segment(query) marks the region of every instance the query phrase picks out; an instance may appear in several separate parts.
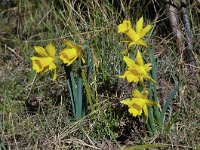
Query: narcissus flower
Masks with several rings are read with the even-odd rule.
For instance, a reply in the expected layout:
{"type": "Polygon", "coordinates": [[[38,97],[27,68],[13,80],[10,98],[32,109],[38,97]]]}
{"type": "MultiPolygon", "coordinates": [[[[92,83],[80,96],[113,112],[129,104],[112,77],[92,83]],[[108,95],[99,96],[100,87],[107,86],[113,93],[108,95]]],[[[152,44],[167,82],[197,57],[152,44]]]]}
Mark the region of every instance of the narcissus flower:
{"type": "Polygon", "coordinates": [[[137,83],[139,81],[143,83],[143,79],[145,78],[149,80],[150,80],[155,83],[155,81],[148,75],[150,74],[148,74],[151,69],[151,65],[150,63],[144,64],[144,62],[141,54],[140,51],[137,52],[136,61],[133,60],[126,56],[123,57],[123,59],[126,63],[128,67],[127,71],[125,71],[124,75],[118,77],[122,78],[126,78],[128,81],[129,82],[135,82],[137,83]]]}
{"type": "Polygon", "coordinates": [[[35,51],[40,55],[38,57],[36,56],[31,57],[33,69],[38,73],[44,73],[50,70],[53,70],[54,72],[53,76],[53,80],[56,80],[57,76],[56,71],[56,66],[54,62],[55,60],[56,49],[55,49],[54,45],[50,44],[49,44],[44,48],[40,46],[34,46],[35,51]]]}
{"type": "Polygon", "coordinates": [[[132,28],[130,20],[124,20],[123,23],[118,26],[118,33],[123,33],[127,35],[129,39],[130,40],[128,40],[124,42],[129,42],[128,48],[129,47],[136,44],[139,45],[147,47],[147,43],[142,39],[151,29],[152,27],[151,25],[147,25],[147,26],[143,28],[143,26],[144,20],[142,16],[137,22],[136,25],[136,31],[132,28]]]}
{"type": "Polygon", "coordinates": [[[137,89],[132,92],[132,94],[133,98],[128,98],[121,101],[119,102],[126,105],[127,105],[129,109],[128,110],[130,114],[134,116],[134,117],[139,116],[144,112],[144,114],[147,122],[148,118],[148,108],[146,107],[150,106],[154,106],[157,105],[160,109],[160,105],[157,103],[150,100],[148,100],[148,92],[149,91],[145,90],[140,93],[137,89]]]}
{"type": "Polygon", "coordinates": [[[85,61],[82,56],[81,52],[82,48],[80,45],[76,45],[72,42],[68,40],[66,40],[65,39],[64,44],[68,47],[66,48],[59,53],[59,58],[64,62],[62,63],[67,64],[67,66],[71,65],[79,56],[81,58],[83,63],[85,63],[85,61]]]}

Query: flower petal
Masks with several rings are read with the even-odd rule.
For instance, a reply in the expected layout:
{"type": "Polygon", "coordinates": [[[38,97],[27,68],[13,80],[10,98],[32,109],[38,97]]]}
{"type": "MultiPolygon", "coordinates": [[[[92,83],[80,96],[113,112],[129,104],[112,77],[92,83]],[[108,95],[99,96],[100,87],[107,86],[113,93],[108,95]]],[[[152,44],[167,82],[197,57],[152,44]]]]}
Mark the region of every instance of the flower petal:
{"type": "Polygon", "coordinates": [[[123,23],[118,26],[118,33],[124,33],[128,31],[131,27],[131,23],[130,20],[124,20],[123,23]]]}
{"type": "Polygon", "coordinates": [[[32,62],[32,66],[33,70],[34,70],[38,73],[42,71],[44,67],[43,66],[40,61],[40,57],[31,57],[32,62]]]}
{"type": "Polygon", "coordinates": [[[57,69],[54,69],[53,78],[52,76],[53,80],[54,81],[55,81],[57,77],[56,70],[57,69]]]}
{"type": "Polygon", "coordinates": [[[140,93],[142,94],[141,98],[146,99],[148,98],[148,94],[149,94],[148,90],[144,90],[140,93]]]}
{"type": "Polygon", "coordinates": [[[142,95],[138,89],[134,89],[136,90],[133,90],[132,95],[134,98],[142,98],[142,95]]]}
{"type": "Polygon", "coordinates": [[[130,98],[122,100],[121,99],[120,103],[130,106],[133,104],[133,103],[130,98]]]}
{"type": "Polygon", "coordinates": [[[45,49],[43,47],[39,46],[34,46],[35,51],[40,55],[44,57],[48,57],[49,56],[45,49]]]}
{"type": "Polygon", "coordinates": [[[136,84],[139,80],[140,75],[137,70],[132,68],[128,68],[128,69],[124,74],[123,76],[120,76],[120,78],[125,78],[129,81],[127,82],[136,82],[136,84]]]}
{"type": "Polygon", "coordinates": [[[64,64],[68,64],[69,65],[74,61],[75,61],[78,56],[77,52],[75,48],[66,48],[59,53],[59,57],[63,62],[64,64]]]}
{"type": "Polygon", "coordinates": [[[151,70],[152,66],[151,68],[151,63],[146,64],[144,65],[144,69],[145,69],[147,73],[151,70]]]}
{"type": "Polygon", "coordinates": [[[53,62],[54,59],[51,57],[31,57],[33,68],[35,70],[37,71],[35,72],[45,72],[49,70],[51,70],[56,68],[56,66],[53,62]]]}
{"type": "Polygon", "coordinates": [[[134,107],[130,107],[128,110],[132,116],[133,115],[135,118],[137,115],[141,115],[142,113],[142,109],[137,109],[134,107]]]}
{"type": "Polygon", "coordinates": [[[139,50],[138,51],[136,57],[136,63],[140,66],[144,66],[144,62],[141,54],[139,50]]]}
{"type": "Polygon", "coordinates": [[[139,33],[142,31],[143,25],[144,20],[142,16],[137,22],[136,25],[136,32],[139,33]]]}
{"type": "Polygon", "coordinates": [[[147,122],[148,118],[148,110],[146,105],[144,105],[143,108],[144,114],[147,122]]]}
{"type": "Polygon", "coordinates": [[[135,42],[139,40],[140,39],[140,35],[137,33],[136,32],[136,31],[131,28],[132,29],[130,29],[126,32],[125,33],[128,37],[130,40],[135,42]]]}
{"type": "Polygon", "coordinates": [[[131,42],[128,44],[128,48],[129,48],[137,43],[135,42],[131,42]]]}
{"type": "Polygon", "coordinates": [[[54,58],[56,53],[56,49],[54,45],[53,44],[49,44],[46,46],[46,50],[48,54],[48,55],[54,58]]]}
{"type": "Polygon", "coordinates": [[[74,59],[70,60],[67,64],[67,66],[71,65],[77,58],[76,56],[74,59]]]}
{"type": "Polygon", "coordinates": [[[134,61],[130,58],[126,56],[124,56],[123,59],[126,63],[129,68],[132,68],[130,67],[134,68],[136,66],[135,61],[134,61]]]}
{"type": "Polygon", "coordinates": [[[147,44],[143,39],[139,39],[135,44],[141,45],[142,46],[147,47],[147,44]]]}
{"type": "Polygon", "coordinates": [[[125,78],[125,75],[119,75],[121,76],[117,76],[120,78],[125,78]]]}
{"type": "Polygon", "coordinates": [[[75,48],[76,46],[72,41],[68,40],[64,40],[64,44],[70,48],[75,48]]]}
{"type": "Polygon", "coordinates": [[[151,106],[157,106],[155,105],[159,106],[159,104],[153,101],[146,99],[145,100],[146,105],[151,106]]]}
{"type": "Polygon", "coordinates": [[[138,76],[136,76],[132,74],[129,74],[125,75],[125,76],[128,81],[129,82],[133,82],[137,83],[139,80],[138,76]]]}
{"type": "Polygon", "coordinates": [[[139,81],[141,85],[144,85],[144,76],[142,76],[144,75],[140,76],[139,81]]]}
{"type": "Polygon", "coordinates": [[[52,61],[49,65],[49,70],[53,70],[57,67],[56,66],[52,61]]]}
{"type": "Polygon", "coordinates": [[[132,98],[132,101],[136,104],[142,108],[144,108],[142,107],[146,104],[146,100],[148,99],[138,98],[132,98]]]}
{"type": "Polygon", "coordinates": [[[140,33],[140,38],[142,38],[151,30],[152,26],[151,25],[147,25],[145,28],[144,27],[140,33]]]}
{"type": "Polygon", "coordinates": [[[154,83],[156,83],[156,81],[151,78],[147,73],[146,75],[144,75],[145,78],[153,82],[154,83]]]}
{"type": "Polygon", "coordinates": [[[122,50],[121,53],[122,55],[126,55],[128,53],[128,49],[124,49],[126,50],[122,50]]]}

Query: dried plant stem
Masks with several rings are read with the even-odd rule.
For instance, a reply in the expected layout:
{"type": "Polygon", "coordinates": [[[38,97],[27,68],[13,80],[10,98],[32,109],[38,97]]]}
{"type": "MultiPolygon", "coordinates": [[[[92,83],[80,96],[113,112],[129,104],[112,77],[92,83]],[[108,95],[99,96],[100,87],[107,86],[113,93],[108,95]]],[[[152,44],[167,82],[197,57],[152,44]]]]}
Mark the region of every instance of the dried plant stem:
{"type": "Polygon", "coordinates": [[[187,58],[189,62],[191,65],[195,65],[195,60],[193,54],[193,43],[192,36],[191,27],[188,15],[186,0],[181,0],[181,8],[183,16],[183,20],[186,34],[188,46],[187,56],[188,56],[187,58]]]}
{"type": "Polygon", "coordinates": [[[181,33],[180,25],[179,21],[179,17],[178,13],[177,6],[174,0],[165,0],[167,4],[167,15],[169,19],[172,29],[173,33],[176,38],[177,48],[178,46],[179,51],[181,54],[181,59],[180,59],[182,63],[183,60],[182,55],[183,57],[183,52],[185,48],[185,47],[182,34],[181,33]]]}

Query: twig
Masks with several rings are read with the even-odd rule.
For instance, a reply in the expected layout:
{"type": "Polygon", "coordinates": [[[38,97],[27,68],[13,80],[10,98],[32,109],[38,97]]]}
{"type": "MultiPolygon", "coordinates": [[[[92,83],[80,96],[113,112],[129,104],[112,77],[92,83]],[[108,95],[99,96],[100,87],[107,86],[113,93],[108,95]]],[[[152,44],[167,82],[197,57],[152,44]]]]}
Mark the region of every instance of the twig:
{"type": "Polygon", "coordinates": [[[186,0],[181,0],[181,8],[183,15],[183,20],[186,33],[187,40],[188,46],[187,56],[188,56],[187,58],[189,62],[191,65],[195,65],[195,61],[193,53],[193,41],[192,36],[191,27],[188,15],[186,0]]]}
{"type": "Polygon", "coordinates": [[[9,50],[19,59],[17,60],[22,60],[22,57],[14,51],[16,50],[6,45],[5,46],[5,50],[7,48],[9,50]]]}
{"type": "Polygon", "coordinates": [[[185,50],[185,46],[184,43],[183,38],[180,27],[178,26],[180,25],[179,21],[179,17],[178,13],[177,6],[174,0],[165,0],[167,4],[167,15],[169,19],[172,29],[173,33],[176,38],[176,43],[180,53],[181,53],[181,59],[179,60],[183,61],[183,57],[182,59],[184,48],[185,50]]]}

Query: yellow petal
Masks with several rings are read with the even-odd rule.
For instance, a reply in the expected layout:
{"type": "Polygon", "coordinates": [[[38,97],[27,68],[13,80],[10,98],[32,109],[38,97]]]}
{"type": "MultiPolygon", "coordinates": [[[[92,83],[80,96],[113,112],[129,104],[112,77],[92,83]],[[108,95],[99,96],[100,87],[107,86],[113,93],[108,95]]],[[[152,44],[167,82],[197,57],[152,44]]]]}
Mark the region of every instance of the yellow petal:
{"type": "Polygon", "coordinates": [[[136,32],[139,33],[142,31],[143,25],[144,20],[142,16],[137,22],[136,25],[136,32]]]}
{"type": "Polygon", "coordinates": [[[71,59],[75,59],[73,58],[78,57],[78,54],[75,48],[70,48],[72,49],[66,49],[68,50],[64,52],[68,52],[66,53],[68,58],[71,59]]]}
{"type": "Polygon", "coordinates": [[[76,45],[71,41],[69,40],[64,40],[64,44],[68,46],[70,48],[75,48],[76,45]]]}
{"type": "Polygon", "coordinates": [[[157,106],[155,105],[159,106],[159,104],[153,101],[146,99],[144,99],[146,104],[146,105],[151,106],[157,106]]]}
{"type": "Polygon", "coordinates": [[[144,67],[145,71],[148,73],[151,69],[151,63],[147,63],[149,64],[145,64],[144,67]]]}
{"type": "Polygon", "coordinates": [[[49,64],[49,70],[53,70],[57,67],[56,66],[53,62],[49,64]]]}
{"type": "Polygon", "coordinates": [[[129,82],[133,82],[137,83],[139,80],[138,76],[136,76],[133,74],[129,74],[125,75],[125,76],[128,81],[129,82]]]}
{"type": "Polygon", "coordinates": [[[31,59],[32,61],[33,69],[37,71],[35,72],[43,72],[57,68],[56,67],[56,66],[53,62],[54,59],[51,57],[32,57],[31,59]],[[47,68],[46,69],[46,70],[43,69],[47,68]]]}
{"type": "Polygon", "coordinates": [[[144,75],[145,78],[153,82],[154,83],[156,83],[156,81],[151,78],[147,73],[146,75],[144,75]]]}
{"type": "Polygon", "coordinates": [[[56,70],[55,68],[54,70],[53,77],[53,81],[55,81],[57,77],[56,70]]]}
{"type": "Polygon", "coordinates": [[[74,59],[70,60],[67,64],[67,66],[71,65],[77,58],[76,56],[74,59]]]}
{"type": "Polygon", "coordinates": [[[148,118],[148,110],[146,105],[144,105],[143,108],[144,114],[147,122],[148,118]]]}
{"type": "Polygon", "coordinates": [[[128,105],[128,106],[133,104],[133,103],[130,98],[126,98],[128,99],[121,100],[120,103],[127,105],[128,105]]]}
{"type": "Polygon", "coordinates": [[[129,48],[137,43],[135,42],[131,42],[128,44],[128,48],[129,48]]]}
{"type": "Polygon", "coordinates": [[[142,107],[146,104],[147,100],[148,99],[138,98],[132,98],[132,101],[136,104],[142,108],[144,108],[142,107]]]}
{"type": "Polygon", "coordinates": [[[44,48],[40,46],[34,46],[35,51],[40,55],[44,57],[48,57],[48,54],[44,48]]]}
{"type": "Polygon", "coordinates": [[[65,48],[64,50],[59,53],[59,57],[63,62],[65,64],[69,64],[70,65],[78,56],[77,52],[75,48],[65,48]]]}
{"type": "Polygon", "coordinates": [[[130,40],[135,42],[139,40],[140,39],[140,35],[135,32],[135,30],[133,30],[132,28],[130,29],[126,32],[125,33],[129,38],[130,40]]]}
{"type": "Polygon", "coordinates": [[[39,60],[40,60],[39,57],[31,57],[32,62],[32,66],[33,70],[34,70],[38,73],[42,71],[43,69],[44,68],[39,60]]]}
{"type": "Polygon", "coordinates": [[[144,27],[140,33],[140,38],[142,38],[151,30],[152,26],[151,25],[147,25],[145,28],[144,27]]]}
{"type": "Polygon", "coordinates": [[[138,65],[143,66],[144,64],[144,62],[141,54],[139,50],[138,51],[136,57],[136,61],[138,65]]]}
{"type": "Polygon", "coordinates": [[[142,98],[142,95],[138,89],[134,89],[136,90],[133,90],[132,95],[134,98],[142,98]]]}
{"type": "Polygon", "coordinates": [[[147,47],[147,43],[142,39],[140,39],[134,44],[140,45],[146,47],[147,47]]]}
{"type": "Polygon", "coordinates": [[[126,40],[121,41],[127,43],[131,42],[131,41],[127,39],[128,40],[126,40]]]}
{"type": "Polygon", "coordinates": [[[141,98],[146,99],[148,98],[148,94],[149,94],[148,90],[144,90],[140,93],[142,94],[141,98]]]}
{"type": "Polygon", "coordinates": [[[144,85],[144,76],[142,76],[144,75],[140,76],[139,81],[140,84],[143,85],[144,85]]]}
{"type": "Polygon", "coordinates": [[[56,50],[54,45],[53,44],[49,44],[46,46],[46,50],[48,54],[48,55],[54,58],[56,53],[56,50]]]}
{"type": "Polygon", "coordinates": [[[122,50],[121,53],[122,55],[126,55],[128,53],[128,49],[124,49],[126,50],[122,50]]]}
{"type": "Polygon", "coordinates": [[[130,67],[134,68],[136,66],[135,61],[134,61],[130,58],[126,56],[124,56],[123,59],[126,63],[128,67],[129,67],[132,68],[130,67]]]}
{"type": "Polygon", "coordinates": [[[131,106],[128,110],[130,114],[134,116],[135,117],[142,114],[142,110],[138,110],[132,107],[131,106]]]}
{"type": "Polygon", "coordinates": [[[124,33],[128,31],[131,27],[131,23],[130,20],[124,20],[123,23],[118,26],[118,33],[124,33]]]}
{"type": "Polygon", "coordinates": [[[123,75],[121,75],[117,77],[121,78],[125,78],[125,76],[123,75]]]}

